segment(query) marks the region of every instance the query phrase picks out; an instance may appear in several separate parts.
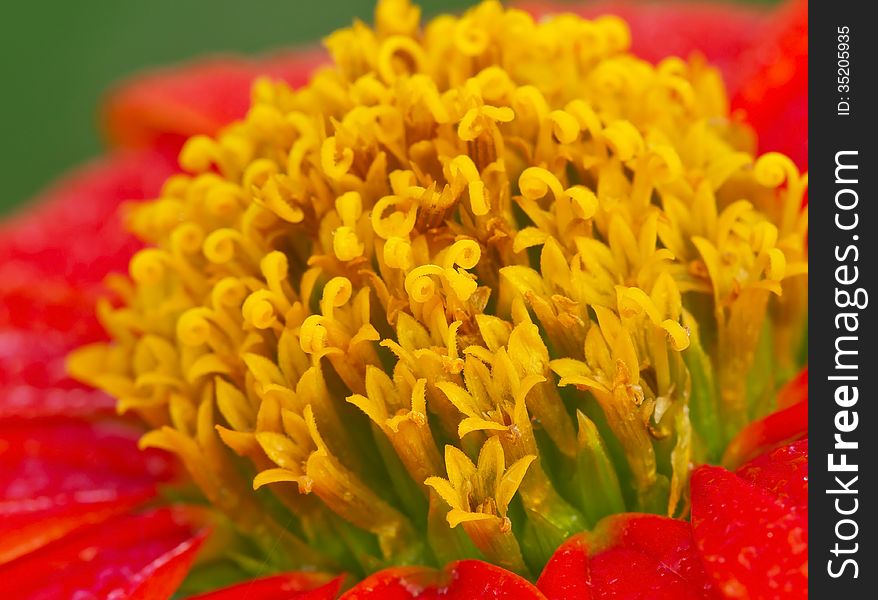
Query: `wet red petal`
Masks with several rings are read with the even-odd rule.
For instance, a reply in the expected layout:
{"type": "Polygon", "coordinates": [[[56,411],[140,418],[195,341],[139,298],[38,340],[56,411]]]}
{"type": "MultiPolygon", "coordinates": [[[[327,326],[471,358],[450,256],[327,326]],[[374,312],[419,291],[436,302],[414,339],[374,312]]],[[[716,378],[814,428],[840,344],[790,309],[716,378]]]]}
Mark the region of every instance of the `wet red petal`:
{"type": "Polygon", "coordinates": [[[175,465],[167,454],[154,451],[141,452],[135,444],[140,432],[121,424],[50,421],[4,421],[0,422],[0,563],[7,562],[83,527],[97,523],[131,508],[153,496],[158,482],[167,480],[175,474],[175,465]]]}
{"type": "Polygon", "coordinates": [[[216,591],[192,597],[188,600],[237,600],[244,598],[251,600],[332,600],[336,598],[342,583],[343,577],[332,578],[328,575],[316,573],[294,572],[245,582],[216,591]]]}
{"type": "MultiPolygon", "coordinates": [[[[41,389],[54,388],[70,389],[76,385],[68,378],[64,365],[65,356],[79,341],[80,336],[58,331],[36,332],[14,328],[6,329],[0,328],[0,390],[12,385],[21,384],[41,389]]],[[[3,399],[0,397],[0,416],[2,416],[2,407],[3,399]]]]}
{"type": "Polygon", "coordinates": [[[759,38],[759,42],[741,57],[739,70],[742,79],[732,99],[732,108],[740,111],[759,133],[759,152],[778,151],[788,155],[802,168],[807,168],[808,130],[807,110],[808,106],[808,8],[806,0],[793,0],[778,10],[769,29],[759,38]]]}
{"type": "MultiPolygon", "coordinates": [[[[0,296],[4,295],[13,273],[25,295],[24,300],[40,303],[42,297],[51,307],[62,307],[66,300],[52,296],[41,288],[59,279],[75,284],[77,288],[102,281],[109,271],[126,271],[129,258],[138,245],[122,226],[118,208],[123,201],[146,199],[157,195],[164,181],[174,170],[173,164],[156,153],[143,151],[117,154],[97,161],[62,178],[32,203],[19,215],[0,224],[0,296]]],[[[71,299],[71,306],[78,309],[83,299],[71,299]]],[[[19,303],[6,310],[28,310],[19,303]]],[[[0,326],[5,319],[0,311],[0,326]]]]}
{"type": "Polygon", "coordinates": [[[110,95],[105,112],[107,132],[112,142],[122,147],[143,148],[159,148],[172,157],[185,139],[196,134],[215,134],[220,127],[244,116],[250,104],[250,91],[253,80],[260,76],[266,76],[285,81],[295,86],[303,84],[316,66],[326,59],[321,51],[307,50],[253,60],[234,57],[206,59],[185,66],[159,70],[139,76],[110,95]]]}
{"type": "Polygon", "coordinates": [[[0,263],[0,329],[12,328],[50,335],[57,339],[61,333],[72,342],[99,340],[104,335],[94,314],[94,307],[98,289],[91,284],[80,288],[60,279],[50,279],[45,267],[19,262],[0,263]]]}
{"type": "Polygon", "coordinates": [[[108,395],[75,382],[66,373],[65,356],[81,337],[89,337],[82,333],[36,332],[17,330],[0,330],[0,422],[16,419],[41,419],[49,417],[71,419],[112,414],[115,403],[108,395]]]}
{"type": "Polygon", "coordinates": [[[35,600],[56,600],[60,598],[147,598],[157,600],[168,598],[179,585],[203,536],[198,534],[185,513],[171,509],[160,509],[146,514],[121,516],[81,531],[1,567],[0,572],[5,597],[35,600]]]}
{"type": "Polygon", "coordinates": [[[153,450],[142,451],[136,446],[141,431],[121,423],[47,422],[2,422],[0,426],[0,498],[8,500],[32,498],[45,495],[107,489],[137,490],[154,485],[156,481],[168,480],[175,474],[175,464],[167,453],[153,450]]]}
{"type": "Polygon", "coordinates": [[[652,600],[700,600],[705,598],[703,593],[650,557],[638,551],[625,548],[614,548],[599,554],[591,559],[592,588],[594,600],[637,600],[645,598],[652,600]]]}
{"type": "Polygon", "coordinates": [[[689,57],[693,52],[700,52],[722,71],[727,81],[733,88],[739,80],[736,76],[739,57],[760,40],[770,21],[771,13],[759,7],[731,3],[715,2],[708,3],[679,1],[665,2],[639,2],[635,0],[610,0],[598,2],[524,2],[520,6],[537,15],[553,12],[574,12],[591,18],[606,14],[616,15],[628,22],[632,36],[632,50],[637,56],[653,62],[669,56],[689,57]]]}
{"type": "Polygon", "coordinates": [[[150,498],[155,491],[150,487],[145,487],[139,490],[120,492],[114,489],[98,489],[15,500],[0,500],[0,565],[33,551],[78,529],[101,522],[130,510],[150,498]]]}
{"type": "Polygon", "coordinates": [[[440,571],[423,567],[402,567],[386,569],[370,576],[342,595],[341,600],[408,600],[415,598],[422,600],[470,600],[489,597],[498,600],[544,600],[545,596],[535,587],[523,578],[500,567],[477,560],[465,560],[452,563],[440,571]]]}
{"type": "Polygon", "coordinates": [[[803,512],[792,510],[772,492],[719,467],[704,466],[696,470],[692,476],[691,493],[693,534],[706,570],[726,598],[792,599],[807,598],[808,531],[807,517],[803,512]]]}
{"type": "Polygon", "coordinates": [[[573,536],[566,541],[556,550],[545,567],[537,582],[537,586],[544,595],[550,600],[563,600],[567,598],[577,598],[583,600],[592,600],[592,596],[590,583],[591,579],[588,552],[588,534],[581,533],[573,536]]]}
{"type": "MultiPolygon", "coordinates": [[[[610,516],[600,522],[592,535],[592,547],[595,554],[592,577],[596,591],[610,586],[606,584],[602,585],[602,573],[598,569],[597,559],[603,554],[602,548],[623,549],[639,553],[655,563],[653,583],[656,592],[665,594],[673,590],[688,589],[698,597],[708,598],[713,596],[712,587],[698,557],[692,538],[689,524],[685,521],[654,515],[623,514],[610,516]],[[685,585],[678,585],[677,579],[685,585]]],[[[614,575],[607,570],[608,577],[614,575]]]]}
{"type": "Polygon", "coordinates": [[[777,495],[779,499],[793,510],[804,511],[807,515],[808,505],[808,440],[804,439],[780,447],[770,451],[745,464],[736,471],[739,476],[750,482],[767,489],[777,495]]]}
{"type": "Polygon", "coordinates": [[[420,593],[428,593],[426,591],[438,575],[435,570],[424,567],[396,567],[383,570],[373,574],[366,578],[342,595],[340,600],[409,600],[413,598],[421,598],[420,593]]]}
{"type": "Polygon", "coordinates": [[[447,583],[439,585],[436,591],[436,597],[451,600],[470,600],[477,597],[490,597],[496,599],[538,600],[544,598],[543,594],[529,582],[517,575],[497,566],[477,560],[464,560],[453,563],[444,569],[447,583]]]}
{"type": "Polygon", "coordinates": [[[68,379],[61,387],[43,388],[22,383],[7,383],[0,381],[0,421],[18,419],[32,420],[37,419],[79,419],[110,415],[114,412],[116,403],[114,399],[103,392],[82,386],[68,379]]]}
{"type": "Polygon", "coordinates": [[[546,566],[537,584],[550,600],[575,597],[579,598],[627,600],[646,598],[657,600],[714,598],[715,593],[698,557],[687,522],[654,515],[622,514],[609,517],[601,521],[591,533],[578,534],[561,546],[546,566]]]}

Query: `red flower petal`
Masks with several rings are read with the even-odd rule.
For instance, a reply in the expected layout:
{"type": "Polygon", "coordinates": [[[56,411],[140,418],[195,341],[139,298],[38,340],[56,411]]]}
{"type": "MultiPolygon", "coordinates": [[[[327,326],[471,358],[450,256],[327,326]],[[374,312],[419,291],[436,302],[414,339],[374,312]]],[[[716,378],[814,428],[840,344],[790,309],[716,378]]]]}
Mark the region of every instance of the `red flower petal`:
{"type": "Polygon", "coordinates": [[[808,8],[806,0],[792,0],[776,14],[770,28],[759,38],[760,42],[742,56],[739,69],[743,77],[732,100],[733,109],[740,110],[759,133],[759,152],[778,151],[788,155],[801,167],[807,168],[808,130],[808,8]]]}
{"type": "Polygon", "coordinates": [[[153,450],[141,451],[136,445],[141,431],[120,423],[43,422],[31,423],[4,423],[0,424],[0,498],[8,500],[33,498],[41,496],[112,488],[121,491],[142,489],[171,478],[175,472],[175,464],[166,453],[153,450]]]}
{"type": "Polygon", "coordinates": [[[435,597],[451,600],[471,600],[477,597],[490,597],[496,600],[505,599],[514,600],[539,600],[544,599],[543,594],[529,582],[517,575],[497,566],[477,560],[461,560],[444,567],[445,583],[438,585],[435,592],[435,597]]]}
{"type": "Polygon", "coordinates": [[[136,445],[138,432],[126,426],[106,423],[48,422],[3,421],[0,425],[0,564],[12,560],[85,526],[97,523],[134,507],[154,495],[157,482],[169,479],[175,472],[174,465],[166,454],[153,451],[141,452],[136,445]]]}
{"type": "Polygon", "coordinates": [[[213,592],[202,594],[189,598],[189,600],[237,600],[243,598],[250,600],[333,600],[337,596],[344,577],[331,578],[328,574],[295,572],[248,581],[213,592]]]}
{"type": "Polygon", "coordinates": [[[566,598],[577,598],[583,600],[592,600],[588,537],[588,533],[580,533],[569,538],[557,549],[544,568],[537,582],[537,586],[549,600],[562,600],[566,598]]]}
{"type": "Polygon", "coordinates": [[[250,90],[253,80],[262,75],[286,81],[295,86],[302,85],[313,70],[325,57],[321,52],[307,50],[253,60],[231,57],[202,60],[186,66],[160,70],[141,76],[126,84],[110,95],[106,108],[106,126],[111,142],[122,147],[141,148],[159,148],[173,156],[186,138],[198,134],[214,134],[223,126],[244,116],[250,104],[250,90]]]}
{"type": "Polygon", "coordinates": [[[794,599],[807,597],[808,538],[807,517],[803,512],[793,510],[770,491],[721,468],[706,466],[696,470],[692,477],[691,492],[693,533],[706,570],[726,598],[794,599]]]}
{"type": "MultiPolygon", "coordinates": [[[[6,299],[7,311],[28,310],[20,305],[29,300],[48,307],[63,306],[63,296],[50,294],[51,280],[63,279],[87,290],[85,285],[100,282],[109,271],[126,271],[129,258],[139,246],[123,227],[117,210],[121,202],[156,197],[164,180],[175,170],[172,164],[154,152],[132,152],[101,159],[60,179],[22,214],[0,224],[0,298],[7,295],[11,281],[18,281],[25,295],[20,302],[11,306],[6,299]]],[[[70,297],[71,306],[78,309],[83,299],[70,297]]],[[[0,326],[5,319],[0,311],[0,326]]]]}
{"type": "Polygon", "coordinates": [[[35,600],[54,600],[62,598],[140,598],[158,600],[168,598],[179,585],[189,567],[203,536],[195,532],[186,513],[171,509],[161,509],[146,514],[119,517],[77,533],[8,564],[0,568],[5,597],[35,600]]]}
{"type": "Polygon", "coordinates": [[[624,548],[615,548],[602,553],[594,557],[591,562],[592,584],[595,600],[639,600],[645,598],[652,600],[699,600],[706,598],[701,591],[697,590],[687,582],[645,554],[624,548]]]}
{"type": "Polygon", "coordinates": [[[402,567],[386,569],[370,576],[342,595],[341,600],[408,600],[415,598],[422,600],[440,599],[449,600],[469,600],[488,597],[498,600],[544,600],[545,596],[529,582],[517,575],[497,566],[477,560],[462,560],[450,564],[440,571],[423,567],[402,567]]]}
{"type": "Polygon", "coordinates": [[[206,537],[207,533],[203,531],[184,540],[155,558],[136,573],[128,581],[130,592],[125,597],[129,600],[163,600],[172,597],[189,572],[202,543],[206,537]]]}
{"type": "Polygon", "coordinates": [[[92,490],[15,500],[0,500],[0,565],[22,556],[83,527],[96,524],[128,511],[150,498],[154,493],[153,488],[121,492],[113,489],[92,490]]]}
{"type": "Polygon", "coordinates": [[[7,328],[25,330],[43,335],[47,334],[56,340],[63,335],[69,345],[79,341],[93,341],[104,338],[104,334],[94,313],[97,288],[93,286],[78,288],[61,279],[50,279],[51,275],[41,266],[18,262],[0,263],[0,330],[7,328]]]}
{"type": "Polygon", "coordinates": [[[808,439],[803,439],[772,450],[743,465],[735,472],[742,478],[770,491],[793,510],[804,511],[807,515],[808,505],[808,439]]]}
{"type": "Polygon", "coordinates": [[[65,356],[74,344],[70,338],[76,339],[80,334],[66,336],[59,333],[36,333],[18,330],[0,331],[0,422],[16,419],[35,419],[53,417],[70,419],[112,414],[115,401],[106,394],[79,384],[68,377],[65,367],[65,356]]]}
{"type": "MultiPolygon", "coordinates": [[[[713,597],[712,587],[697,555],[692,538],[689,524],[685,521],[654,515],[628,515],[612,515],[601,521],[593,533],[592,549],[595,554],[592,564],[592,580],[596,589],[611,589],[609,584],[601,586],[602,579],[599,559],[603,556],[602,548],[623,549],[641,554],[657,564],[650,570],[655,576],[644,579],[644,586],[652,579],[656,594],[667,594],[673,590],[687,590],[696,597],[703,598],[713,597]]],[[[618,578],[620,574],[607,571],[608,578],[614,576],[618,578]]],[[[596,598],[607,596],[603,594],[596,598]]]]}
{"type": "Polygon", "coordinates": [[[425,567],[410,566],[389,568],[373,574],[366,578],[342,595],[340,600],[409,600],[413,598],[422,598],[421,594],[425,594],[429,597],[429,588],[438,574],[435,570],[425,567]]]}
{"type": "Polygon", "coordinates": [[[558,549],[544,570],[537,584],[549,599],[578,598],[632,600],[643,598],[659,599],[701,599],[714,597],[711,583],[704,572],[692,540],[689,524],[684,521],[653,515],[623,514],[609,517],[601,521],[593,532],[574,536],[558,549]]]}

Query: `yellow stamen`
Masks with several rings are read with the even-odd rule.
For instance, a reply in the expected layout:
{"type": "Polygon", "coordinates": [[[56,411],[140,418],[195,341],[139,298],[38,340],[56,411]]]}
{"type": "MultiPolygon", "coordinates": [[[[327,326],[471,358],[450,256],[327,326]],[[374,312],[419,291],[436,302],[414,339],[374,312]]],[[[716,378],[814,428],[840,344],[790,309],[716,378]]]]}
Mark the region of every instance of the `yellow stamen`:
{"type": "Polygon", "coordinates": [[[580,528],[595,507],[563,484],[578,469],[591,469],[633,498],[628,509],[677,512],[691,465],[717,425],[710,410],[721,412],[727,438],[759,410],[747,378],[759,365],[767,324],[772,324],[778,363],[788,370],[806,306],[797,291],[805,284],[807,216],[798,210],[808,182],[783,155],[754,156],[730,118],[720,77],[700,60],[665,59],[654,66],[628,53],[628,27],[614,16],[588,21],[569,14],[536,22],[527,14],[488,0],[458,17],[444,16],[418,28],[419,11],[405,0],[381,0],[374,29],[360,23],[326,38],[334,62],[298,91],[266,78],[254,83],[250,113],[215,136],[190,138],[179,155],[184,174],[169,179],[157,200],[132,208],[129,226],[149,246],[131,259],[130,280],[116,281],[122,306],[101,305],[100,316],[113,341],[78,350],[71,358],[72,373],[118,397],[120,410],[135,410],[154,428],[143,441],[179,454],[206,496],[246,528],[279,529],[240,480],[240,454],[256,487],[268,485],[302,523],[302,547],[316,531],[346,531],[344,556],[373,554],[368,569],[392,560],[426,561],[414,528],[427,522],[433,556],[445,556],[461,542],[435,528],[445,500],[450,525],[462,524],[471,541],[498,564],[527,571],[511,519],[540,540],[560,540],[580,528]],[[625,462],[610,473],[601,440],[612,436],[625,462]]]}

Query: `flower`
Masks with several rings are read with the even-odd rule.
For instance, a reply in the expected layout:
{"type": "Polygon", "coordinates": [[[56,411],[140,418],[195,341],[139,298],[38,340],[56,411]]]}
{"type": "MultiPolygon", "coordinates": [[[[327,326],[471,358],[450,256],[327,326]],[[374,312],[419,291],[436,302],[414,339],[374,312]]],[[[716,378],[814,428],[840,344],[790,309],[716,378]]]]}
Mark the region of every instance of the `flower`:
{"type": "MultiPolygon", "coordinates": [[[[777,43],[794,66],[801,58],[802,3],[781,12],[783,26],[742,11],[735,17],[781,31],[743,66],[725,56],[725,70],[740,79],[731,114],[721,76],[699,55],[642,60],[628,50],[631,32],[621,18],[561,16],[536,21],[526,12],[486,1],[459,17],[439,17],[421,29],[418,9],[403,0],[383,0],[377,5],[375,29],[359,23],[326,39],[333,64],[303,82],[300,68],[311,59],[279,58],[267,65],[213,63],[207,71],[174,75],[171,88],[140,84],[118,94],[108,114],[112,138],[129,152],[61,185],[61,197],[6,225],[0,295],[7,318],[0,362],[5,398],[0,457],[6,464],[0,519],[0,565],[20,596],[66,597],[81,589],[112,597],[169,597],[197,559],[186,590],[217,588],[224,572],[239,580],[295,568],[310,571],[243,584],[268,596],[334,597],[346,582],[326,572],[368,576],[345,597],[469,596],[486,589],[512,597],[654,593],[692,598],[803,592],[808,577],[802,480],[808,443],[775,447],[805,434],[802,379],[775,393],[801,367],[807,263],[806,175],[777,149],[797,138],[759,128],[760,155],[750,126],[773,122],[753,100],[765,88],[798,103],[799,78],[778,76],[777,43]],[[123,417],[110,416],[108,398],[66,377],[57,366],[70,349],[73,377],[109,393],[123,417]],[[768,530],[781,531],[769,553],[742,556],[768,530]],[[121,232],[118,202],[153,197],[122,212],[136,240],[121,232]],[[49,581],[33,578],[47,564],[68,574],[49,581]],[[138,442],[150,452],[133,453],[138,423],[149,429],[138,442]],[[743,464],[737,473],[691,463],[743,464]],[[128,263],[128,274],[108,277],[106,296],[98,281],[128,263]],[[256,73],[250,107],[239,95],[256,73]],[[732,520],[741,525],[741,536],[722,537],[732,520]],[[179,174],[168,163],[179,147],[179,174]]],[[[802,160],[802,139],[790,152],[802,160]]]]}

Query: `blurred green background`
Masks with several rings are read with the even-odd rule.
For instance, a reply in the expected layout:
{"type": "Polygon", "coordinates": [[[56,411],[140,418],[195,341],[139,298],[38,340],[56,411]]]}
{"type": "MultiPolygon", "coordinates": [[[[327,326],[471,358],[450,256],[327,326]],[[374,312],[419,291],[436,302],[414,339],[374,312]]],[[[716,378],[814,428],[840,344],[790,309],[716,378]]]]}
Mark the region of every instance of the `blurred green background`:
{"type": "MultiPolygon", "coordinates": [[[[349,24],[354,17],[370,19],[375,0],[35,0],[4,2],[0,24],[0,180],[0,212],[6,212],[40,190],[57,175],[102,151],[96,115],[103,92],[115,81],[145,67],[168,64],[205,53],[218,52],[254,53],[292,45],[313,43],[336,28],[349,24]]],[[[419,0],[426,14],[459,10],[475,0],[419,0]]]]}
{"type": "MultiPolygon", "coordinates": [[[[370,20],[375,0],[36,0],[4,2],[0,24],[0,119],[3,125],[0,134],[0,211],[6,212],[41,189],[55,176],[101,151],[102,146],[97,124],[97,112],[103,92],[115,81],[146,67],[169,64],[205,53],[228,52],[256,53],[290,45],[315,43],[332,30],[348,25],[356,17],[370,20]]],[[[460,9],[474,3],[473,0],[421,0],[427,14],[460,9]]]]}

